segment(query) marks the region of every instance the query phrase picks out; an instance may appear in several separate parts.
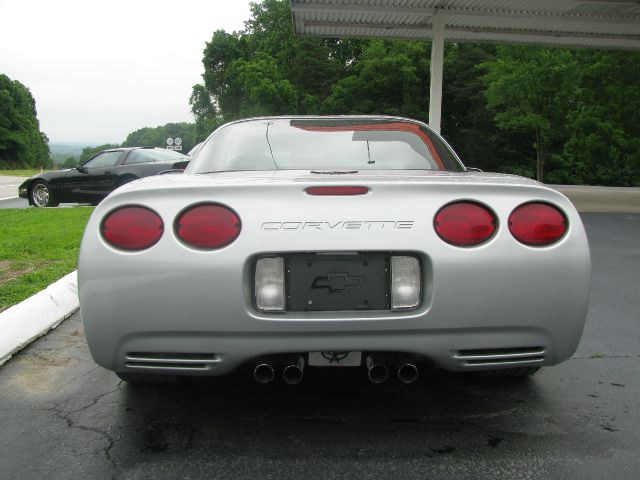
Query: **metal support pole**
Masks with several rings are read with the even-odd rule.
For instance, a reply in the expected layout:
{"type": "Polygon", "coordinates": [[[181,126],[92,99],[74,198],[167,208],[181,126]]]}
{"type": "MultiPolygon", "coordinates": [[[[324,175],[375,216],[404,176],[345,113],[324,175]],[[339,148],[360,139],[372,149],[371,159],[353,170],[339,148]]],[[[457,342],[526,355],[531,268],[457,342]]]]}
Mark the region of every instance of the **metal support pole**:
{"type": "Polygon", "coordinates": [[[442,101],[443,67],[444,53],[444,35],[446,18],[436,10],[433,16],[432,25],[432,43],[430,73],[431,75],[430,94],[429,117],[429,124],[433,130],[440,134],[442,101]]]}

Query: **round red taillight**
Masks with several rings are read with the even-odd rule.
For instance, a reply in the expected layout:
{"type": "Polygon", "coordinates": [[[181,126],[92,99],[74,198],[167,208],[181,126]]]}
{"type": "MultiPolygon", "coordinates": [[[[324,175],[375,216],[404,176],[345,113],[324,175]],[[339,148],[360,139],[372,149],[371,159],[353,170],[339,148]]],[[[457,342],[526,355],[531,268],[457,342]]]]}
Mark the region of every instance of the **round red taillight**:
{"type": "Polygon", "coordinates": [[[138,206],[126,206],[117,209],[109,213],[102,222],[101,227],[101,233],[106,242],[119,249],[133,251],[146,249],[152,246],[159,241],[163,233],[164,225],[159,215],[153,211],[147,208],[138,206]]]}
{"type": "Polygon", "coordinates": [[[229,245],[238,237],[241,229],[241,222],[237,214],[225,206],[217,204],[198,204],[183,211],[177,218],[175,224],[175,230],[177,237],[190,246],[202,249],[217,249],[229,245]]]}
{"type": "Polygon", "coordinates": [[[434,219],[434,227],[438,235],[446,242],[456,246],[469,247],[478,245],[490,239],[495,232],[497,223],[495,215],[486,207],[477,203],[468,201],[461,201],[447,205],[439,210],[434,219]]]}
{"type": "Polygon", "coordinates": [[[521,243],[532,246],[545,246],[553,244],[563,237],[567,229],[567,221],[565,216],[558,208],[546,203],[533,202],[522,205],[516,208],[509,217],[509,229],[512,235],[521,243]]]}

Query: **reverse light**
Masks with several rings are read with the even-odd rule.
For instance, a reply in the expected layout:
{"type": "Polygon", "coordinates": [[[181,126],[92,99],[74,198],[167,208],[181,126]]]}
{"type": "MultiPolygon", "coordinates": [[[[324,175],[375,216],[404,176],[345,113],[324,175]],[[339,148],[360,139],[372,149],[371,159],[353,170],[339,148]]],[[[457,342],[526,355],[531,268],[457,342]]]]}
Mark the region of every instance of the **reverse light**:
{"type": "Polygon", "coordinates": [[[159,241],[164,231],[164,225],[159,215],[153,211],[145,207],[137,206],[124,206],[109,213],[102,222],[101,227],[101,233],[106,242],[116,248],[123,250],[134,251],[143,250],[149,248],[159,241]]]}
{"type": "Polygon", "coordinates": [[[285,311],[284,260],[282,257],[273,257],[271,258],[262,258],[257,261],[255,275],[255,286],[254,284],[256,306],[260,311],[285,311]]]}
{"type": "Polygon", "coordinates": [[[456,246],[466,247],[470,247],[478,245],[490,239],[496,230],[497,222],[495,215],[486,207],[478,203],[469,201],[459,201],[445,206],[439,210],[434,219],[434,227],[438,236],[446,242],[456,246]]]}
{"type": "Polygon", "coordinates": [[[548,246],[560,240],[564,235],[567,229],[567,220],[563,213],[557,208],[549,204],[540,202],[534,202],[520,205],[513,211],[509,217],[509,230],[516,240],[524,244],[531,246],[548,246]]]}
{"type": "Polygon", "coordinates": [[[241,228],[241,222],[237,214],[227,207],[219,204],[208,203],[200,204],[189,207],[177,216],[174,227],[177,237],[190,246],[197,248],[210,250],[222,248],[232,243],[239,235],[241,228]]]}
{"type": "Polygon", "coordinates": [[[391,256],[391,305],[392,309],[398,309],[413,308],[418,306],[420,302],[421,286],[421,271],[420,264],[417,258],[409,256],[391,256]]]}
{"type": "Polygon", "coordinates": [[[314,187],[310,187],[306,188],[306,192],[310,195],[323,196],[348,196],[361,195],[365,194],[369,192],[369,188],[360,186],[318,186],[314,187]]]}

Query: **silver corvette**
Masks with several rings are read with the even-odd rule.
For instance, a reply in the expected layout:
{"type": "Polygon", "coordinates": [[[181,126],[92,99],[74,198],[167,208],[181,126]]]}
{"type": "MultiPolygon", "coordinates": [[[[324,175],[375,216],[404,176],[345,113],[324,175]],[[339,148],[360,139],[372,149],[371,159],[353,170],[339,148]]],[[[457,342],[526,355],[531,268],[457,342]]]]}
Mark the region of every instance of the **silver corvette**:
{"type": "Polygon", "coordinates": [[[95,209],[83,236],[78,269],[81,312],[91,353],[97,363],[129,381],[155,381],[185,375],[222,375],[243,367],[252,372],[258,382],[267,383],[280,376],[289,384],[299,383],[310,368],[361,368],[374,383],[394,378],[406,383],[414,382],[421,371],[434,368],[512,376],[530,374],[543,365],[553,365],[569,358],[577,348],[587,312],[591,272],[589,246],[579,214],[567,198],[542,184],[517,176],[468,171],[445,141],[423,123],[402,118],[371,116],[258,118],[229,123],[212,133],[185,173],[144,178],[117,189],[95,209]]]}

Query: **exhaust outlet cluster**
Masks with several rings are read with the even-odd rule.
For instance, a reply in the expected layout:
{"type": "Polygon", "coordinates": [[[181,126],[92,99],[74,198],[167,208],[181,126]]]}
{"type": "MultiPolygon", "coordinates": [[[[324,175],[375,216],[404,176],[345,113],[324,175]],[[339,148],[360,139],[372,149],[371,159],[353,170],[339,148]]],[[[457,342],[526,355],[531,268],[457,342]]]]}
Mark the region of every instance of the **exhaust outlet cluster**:
{"type": "MultiPolygon", "coordinates": [[[[303,379],[305,362],[304,357],[300,356],[293,362],[285,364],[282,373],[283,380],[290,385],[298,385],[303,379]]],[[[258,383],[265,384],[271,383],[275,378],[275,369],[270,363],[260,363],[254,368],[253,372],[254,378],[258,383]]]]}
{"type": "MultiPolygon", "coordinates": [[[[368,378],[372,383],[381,384],[387,381],[389,377],[389,369],[381,356],[375,355],[368,355],[365,359],[365,364],[368,378]]],[[[296,385],[302,382],[304,376],[305,360],[304,356],[299,356],[294,360],[289,362],[285,362],[282,372],[282,377],[285,383],[291,385],[296,385]]],[[[405,384],[411,384],[415,382],[419,375],[419,371],[416,365],[408,361],[404,362],[395,362],[395,367],[396,375],[399,381],[405,384]]],[[[270,363],[259,363],[254,369],[253,374],[255,379],[258,383],[265,384],[271,383],[275,378],[275,369],[270,363]]]]}
{"type": "MultiPolygon", "coordinates": [[[[369,380],[373,383],[380,384],[385,382],[389,376],[389,370],[382,358],[372,355],[366,357],[365,363],[369,380]]],[[[399,381],[405,384],[410,384],[415,382],[419,375],[419,371],[415,364],[408,362],[399,362],[396,367],[396,374],[399,381]]]]}
{"type": "Polygon", "coordinates": [[[373,383],[380,384],[385,382],[388,378],[388,369],[384,363],[382,363],[381,359],[372,356],[368,356],[365,361],[365,365],[367,369],[368,379],[373,383]]]}

